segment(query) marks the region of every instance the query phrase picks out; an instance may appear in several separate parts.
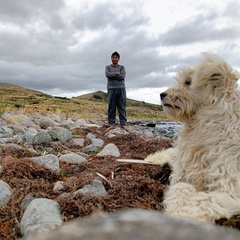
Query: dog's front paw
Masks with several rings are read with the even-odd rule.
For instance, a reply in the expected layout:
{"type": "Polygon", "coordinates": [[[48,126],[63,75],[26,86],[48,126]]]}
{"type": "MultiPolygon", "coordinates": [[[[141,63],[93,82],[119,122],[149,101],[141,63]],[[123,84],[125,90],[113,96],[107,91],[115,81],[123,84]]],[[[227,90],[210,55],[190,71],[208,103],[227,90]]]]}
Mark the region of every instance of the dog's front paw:
{"type": "Polygon", "coordinates": [[[166,163],[168,163],[171,167],[176,155],[176,149],[174,148],[169,148],[164,150],[163,150],[147,156],[144,160],[145,161],[151,163],[162,165],[166,163]]]}

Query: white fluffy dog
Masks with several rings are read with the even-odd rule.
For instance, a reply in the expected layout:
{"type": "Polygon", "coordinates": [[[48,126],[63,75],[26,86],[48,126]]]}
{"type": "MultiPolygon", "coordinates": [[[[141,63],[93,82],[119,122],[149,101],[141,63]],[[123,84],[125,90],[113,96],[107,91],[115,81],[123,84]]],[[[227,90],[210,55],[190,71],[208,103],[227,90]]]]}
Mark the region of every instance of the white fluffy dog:
{"type": "Polygon", "coordinates": [[[165,111],[177,121],[182,122],[183,126],[180,131],[174,148],[167,149],[149,156],[144,160],[146,161],[161,164],[167,162],[172,165],[172,174],[170,180],[170,185],[165,195],[164,204],[166,213],[177,216],[189,218],[214,223],[216,219],[225,218],[229,218],[236,213],[240,211],[240,93],[236,86],[236,82],[240,76],[223,60],[217,56],[212,54],[204,54],[203,59],[193,68],[187,68],[179,72],[176,84],[165,92],[161,93],[162,104],[165,111]]]}

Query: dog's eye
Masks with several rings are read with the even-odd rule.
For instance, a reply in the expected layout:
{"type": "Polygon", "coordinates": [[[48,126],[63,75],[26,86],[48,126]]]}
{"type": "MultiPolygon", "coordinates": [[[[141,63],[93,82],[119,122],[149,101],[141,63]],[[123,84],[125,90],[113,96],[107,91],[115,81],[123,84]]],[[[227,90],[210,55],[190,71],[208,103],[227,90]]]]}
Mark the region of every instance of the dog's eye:
{"type": "Polygon", "coordinates": [[[213,80],[218,80],[221,76],[221,74],[217,73],[216,73],[212,75],[211,78],[213,80]]]}
{"type": "Polygon", "coordinates": [[[190,86],[191,84],[191,79],[187,79],[185,82],[185,85],[190,86]]]}

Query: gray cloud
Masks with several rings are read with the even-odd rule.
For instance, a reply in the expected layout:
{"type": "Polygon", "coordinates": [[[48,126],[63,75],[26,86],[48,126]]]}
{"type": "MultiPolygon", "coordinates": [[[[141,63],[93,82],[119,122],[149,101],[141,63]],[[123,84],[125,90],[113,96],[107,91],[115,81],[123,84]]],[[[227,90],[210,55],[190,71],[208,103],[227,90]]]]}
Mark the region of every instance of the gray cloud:
{"type": "Polygon", "coordinates": [[[211,9],[207,6],[201,6],[202,13],[199,14],[193,17],[187,18],[185,21],[178,23],[161,36],[161,41],[163,45],[173,45],[173,46],[185,44],[189,44],[198,42],[202,42],[226,40],[230,40],[239,38],[240,32],[239,24],[234,24],[238,19],[239,15],[239,11],[235,11],[234,7],[239,8],[239,4],[234,4],[234,6],[230,3],[226,8],[221,12],[215,9],[211,9]],[[223,18],[229,24],[221,26],[223,18]]]}
{"type": "Polygon", "coordinates": [[[17,1],[11,0],[1,0],[0,3],[0,17],[1,21],[6,22],[18,24],[28,24],[30,20],[31,21],[35,21],[41,17],[50,17],[53,11],[57,11],[63,7],[64,5],[64,1],[60,0],[50,0],[52,1],[44,0],[39,1],[37,0],[30,0],[32,1],[26,0],[17,1]]]}
{"type": "Polygon", "coordinates": [[[104,75],[104,67],[110,63],[110,56],[113,51],[119,51],[121,55],[120,64],[125,65],[127,72],[126,84],[129,89],[166,87],[172,84],[173,80],[172,76],[180,66],[195,62],[197,56],[191,52],[198,44],[202,44],[201,51],[211,51],[211,42],[214,46],[213,51],[218,52],[232,63],[238,65],[237,51],[239,51],[239,10],[239,3],[234,2],[227,4],[224,9],[218,10],[205,5],[200,5],[196,7],[198,11],[196,15],[188,17],[184,20],[178,22],[163,33],[152,34],[150,18],[145,15],[142,2],[136,1],[115,2],[111,1],[91,4],[91,1],[80,1],[84,4],[77,8],[69,6],[64,0],[30,0],[15,1],[11,0],[1,0],[0,5],[0,82],[7,82],[34,89],[49,92],[53,95],[63,92],[73,94],[82,91],[106,90],[106,79],[104,75]],[[225,25],[217,24],[225,21],[225,25]]]}

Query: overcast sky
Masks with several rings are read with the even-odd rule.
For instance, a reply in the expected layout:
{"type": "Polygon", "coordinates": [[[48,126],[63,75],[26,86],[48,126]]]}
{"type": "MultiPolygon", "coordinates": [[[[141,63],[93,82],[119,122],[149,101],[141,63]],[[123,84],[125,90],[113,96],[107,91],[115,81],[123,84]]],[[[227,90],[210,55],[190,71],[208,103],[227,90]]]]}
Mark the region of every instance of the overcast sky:
{"type": "Polygon", "coordinates": [[[56,96],[72,97],[99,90],[106,92],[105,66],[111,63],[111,53],[117,51],[121,54],[120,64],[124,65],[127,73],[126,77],[127,97],[152,103],[160,104],[159,93],[174,83],[173,77],[181,66],[195,63],[200,57],[202,52],[213,52],[226,59],[235,69],[239,70],[240,52],[240,0],[231,1],[221,0],[200,0],[196,1],[188,0],[124,0],[112,1],[106,0],[0,0],[0,82],[6,82],[37,90],[56,96]]]}

